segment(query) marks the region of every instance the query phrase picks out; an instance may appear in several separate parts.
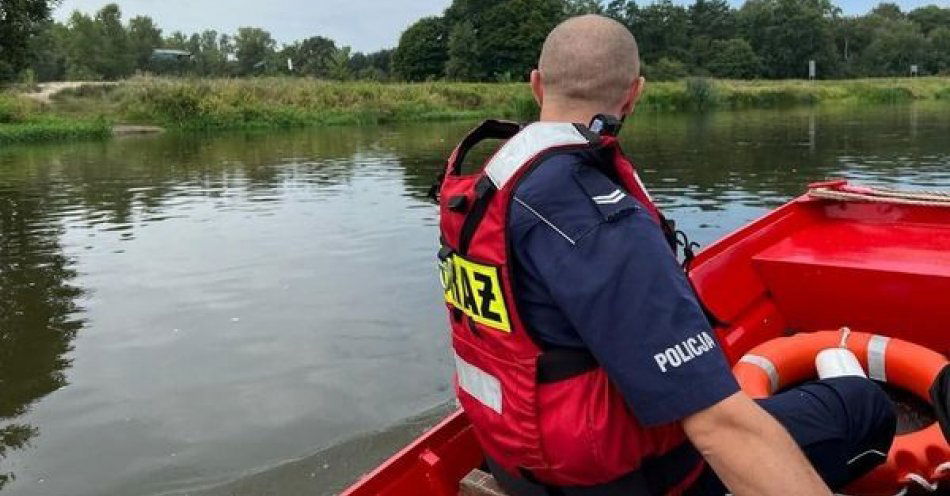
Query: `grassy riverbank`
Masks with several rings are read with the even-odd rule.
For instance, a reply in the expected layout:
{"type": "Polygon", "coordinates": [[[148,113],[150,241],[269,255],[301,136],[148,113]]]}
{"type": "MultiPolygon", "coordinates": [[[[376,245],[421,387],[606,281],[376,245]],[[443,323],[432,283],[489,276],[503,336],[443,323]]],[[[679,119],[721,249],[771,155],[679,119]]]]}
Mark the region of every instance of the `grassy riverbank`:
{"type": "Polygon", "coordinates": [[[111,135],[111,125],[108,119],[102,116],[71,116],[59,115],[48,108],[27,98],[10,93],[0,93],[0,144],[31,142],[41,142],[76,139],[104,138],[111,135]]]}
{"type": "MultiPolygon", "coordinates": [[[[60,93],[50,105],[26,104],[22,98],[0,95],[0,141],[31,141],[107,135],[108,122],[150,124],[185,130],[271,128],[349,124],[373,125],[382,123],[499,117],[530,120],[538,111],[526,84],[418,83],[329,82],[287,77],[281,78],[213,79],[136,78],[113,87],[84,87],[60,93]]],[[[803,81],[722,81],[699,79],[649,84],[638,111],[675,112],[721,109],[761,108],[824,104],[877,104],[929,99],[950,101],[950,77],[931,77],[927,78],[874,79],[811,82],[803,81]]]]}

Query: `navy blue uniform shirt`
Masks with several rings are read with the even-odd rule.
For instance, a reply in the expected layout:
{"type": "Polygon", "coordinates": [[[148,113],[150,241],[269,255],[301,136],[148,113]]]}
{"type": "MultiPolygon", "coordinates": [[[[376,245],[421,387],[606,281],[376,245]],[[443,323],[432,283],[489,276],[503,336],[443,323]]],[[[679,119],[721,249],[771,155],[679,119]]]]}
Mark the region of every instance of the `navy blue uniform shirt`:
{"type": "Polygon", "coordinates": [[[553,155],[531,173],[516,188],[508,227],[514,261],[514,281],[517,303],[525,324],[536,339],[547,345],[589,349],[643,425],[650,426],[674,422],[706,408],[737,392],[738,386],[687,281],[661,231],[647,210],[602,171],[592,151],[553,155]]]}

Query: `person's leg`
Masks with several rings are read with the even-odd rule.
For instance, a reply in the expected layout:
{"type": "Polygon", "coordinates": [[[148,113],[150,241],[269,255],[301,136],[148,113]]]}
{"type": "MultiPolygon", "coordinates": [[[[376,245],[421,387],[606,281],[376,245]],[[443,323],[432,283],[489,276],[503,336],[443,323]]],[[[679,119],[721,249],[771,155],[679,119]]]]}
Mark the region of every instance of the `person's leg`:
{"type": "MultiPolygon", "coordinates": [[[[777,419],[789,432],[820,475],[833,490],[839,489],[870,471],[885,460],[896,432],[896,417],[892,403],[880,387],[869,380],[856,377],[837,377],[808,383],[759,401],[760,405],[777,419]]],[[[720,495],[728,492],[712,471],[708,470],[689,494],[704,495],[720,495]]]]}

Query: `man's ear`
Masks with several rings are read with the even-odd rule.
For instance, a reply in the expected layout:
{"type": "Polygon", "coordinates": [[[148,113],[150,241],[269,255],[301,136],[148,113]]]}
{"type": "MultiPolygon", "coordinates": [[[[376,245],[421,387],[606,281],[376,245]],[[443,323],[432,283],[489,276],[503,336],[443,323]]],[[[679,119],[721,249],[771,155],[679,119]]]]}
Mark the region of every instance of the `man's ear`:
{"type": "Polygon", "coordinates": [[[539,107],[542,106],[543,100],[543,90],[542,77],[541,72],[537,69],[533,69],[530,75],[530,84],[531,88],[534,98],[537,103],[539,107]]]}
{"type": "Polygon", "coordinates": [[[640,76],[633,82],[628,91],[627,96],[621,109],[621,115],[625,116],[632,114],[634,107],[641,97],[646,84],[645,77],[640,76]]]}

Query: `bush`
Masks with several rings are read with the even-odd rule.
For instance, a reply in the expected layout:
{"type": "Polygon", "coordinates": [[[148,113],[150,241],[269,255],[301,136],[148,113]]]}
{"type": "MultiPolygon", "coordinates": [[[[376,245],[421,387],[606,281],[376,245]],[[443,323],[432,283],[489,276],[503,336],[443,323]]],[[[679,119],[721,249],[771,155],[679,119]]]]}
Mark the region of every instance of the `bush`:
{"type": "Polygon", "coordinates": [[[712,81],[707,78],[702,78],[694,77],[686,79],[686,93],[691,107],[698,109],[703,110],[713,107],[717,104],[717,91],[712,81]]]}
{"type": "Polygon", "coordinates": [[[648,78],[655,81],[672,81],[681,79],[688,74],[687,68],[685,64],[677,60],[663,57],[656,64],[644,65],[643,70],[644,75],[648,78]]]}
{"type": "Polygon", "coordinates": [[[0,124],[9,124],[22,122],[28,117],[30,110],[26,102],[12,94],[6,93],[0,93],[0,124]]]}
{"type": "Polygon", "coordinates": [[[752,78],[760,72],[761,60],[747,41],[739,38],[713,41],[710,60],[707,66],[712,75],[723,78],[740,79],[752,78]]]}
{"type": "Polygon", "coordinates": [[[31,67],[21,72],[18,84],[20,91],[31,92],[35,92],[39,90],[36,73],[31,67]]]}
{"type": "MultiPolygon", "coordinates": [[[[909,88],[901,87],[865,87],[861,86],[855,93],[858,98],[864,101],[875,103],[896,103],[910,101],[915,98],[914,94],[909,88]]],[[[941,98],[938,93],[937,98],[941,98]]]]}
{"type": "Polygon", "coordinates": [[[519,95],[515,97],[502,117],[517,119],[525,121],[530,121],[538,119],[540,112],[540,108],[532,95],[527,94],[525,95],[519,95]]]}

